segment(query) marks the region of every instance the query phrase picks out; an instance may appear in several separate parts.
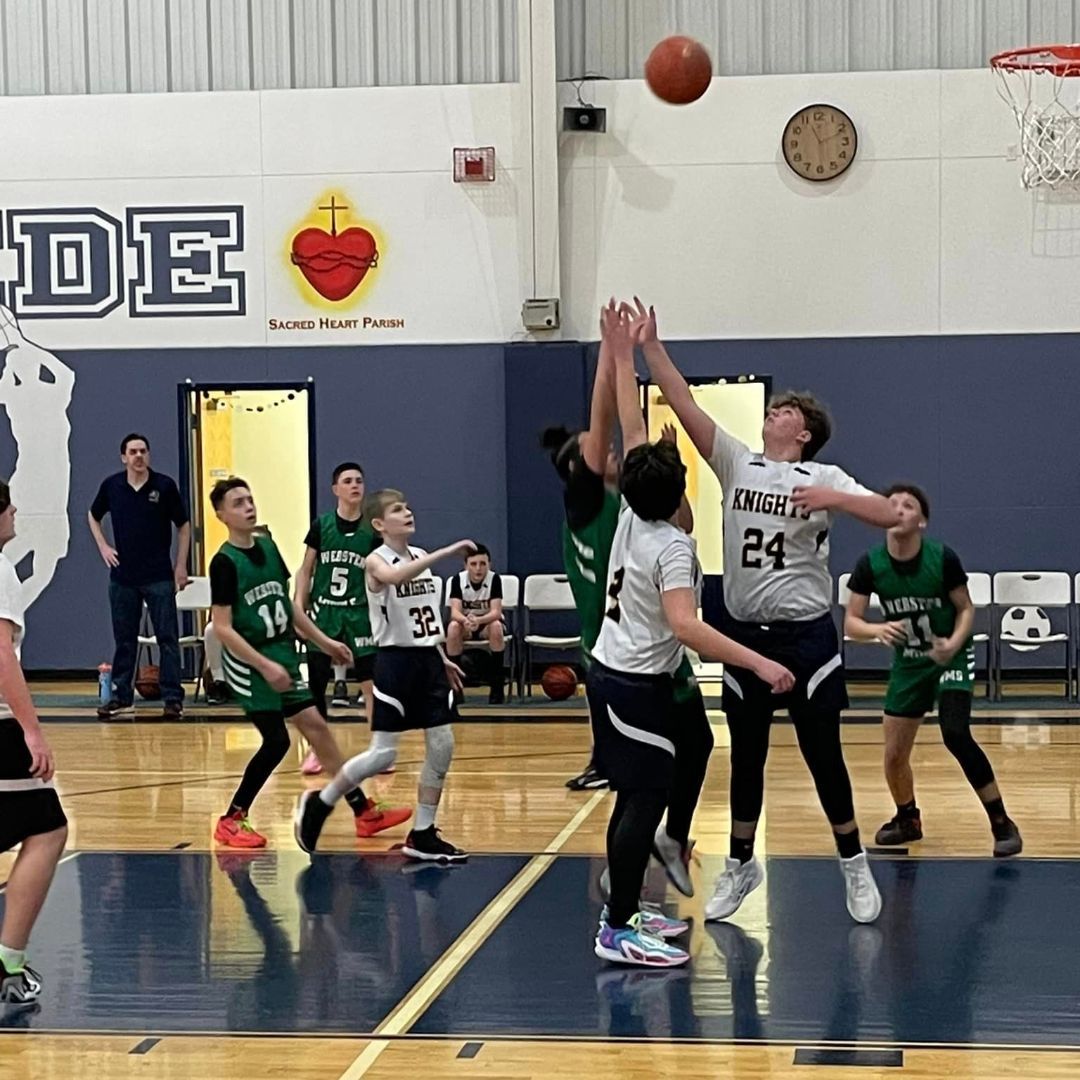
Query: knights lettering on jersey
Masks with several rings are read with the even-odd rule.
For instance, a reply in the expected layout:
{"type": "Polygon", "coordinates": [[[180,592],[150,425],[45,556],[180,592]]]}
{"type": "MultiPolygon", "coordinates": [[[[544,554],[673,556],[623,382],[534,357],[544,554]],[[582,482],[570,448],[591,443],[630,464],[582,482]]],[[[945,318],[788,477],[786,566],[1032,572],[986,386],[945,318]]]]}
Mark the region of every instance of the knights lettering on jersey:
{"type": "MultiPolygon", "coordinates": [[[[381,591],[373,591],[368,578],[368,597],[373,637],[378,647],[429,647],[441,644],[446,641],[441,610],[441,584],[429,567],[415,578],[397,585],[386,585],[381,591]]],[[[401,563],[405,559],[386,544],[373,552],[391,566],[401,563]]],[[[422,549],[409,547],[409,559],[422,558],[425,553],[422,549]]]]}
{"type": "Polygon", "coordinates": [[[804,512],[792,505],[795,488],[820,486],[855,495],[873,494],[838,467],[814,462],[780,462],[767,459],[718,427],[709,463],[721,483],[724,495],[724,596],[726,609],[735,620],[760,623],[812,620],[832,610],[833,584],[829,569],[829,537],[833,517],[829,511],[804,512]]]}
{"type": "Polygon", "coordinates": [[[673,674],[683,660],[685,650],[672,631],[663,607],[662,592],[680,588],[692,588],[700,604],[702,575],[694,541],[674,525],[665,521],[646,521],[627,509],[620,517],[613,542],[609,564],[607,606],[593,655],[599,662],[614,670],[634,674],[673,674]]]}
{"type": "Polygon", "coordinates": [[[455,596],[460,593],[462,610],[465,615],[481,616],[488,614],[491,607],[493,584],[495,580],[495,575],[494,571],[488,571],[483,580],[478,584],[473,584],[469,577],[468,571],[461,571],[457,576],[455,596]]]}

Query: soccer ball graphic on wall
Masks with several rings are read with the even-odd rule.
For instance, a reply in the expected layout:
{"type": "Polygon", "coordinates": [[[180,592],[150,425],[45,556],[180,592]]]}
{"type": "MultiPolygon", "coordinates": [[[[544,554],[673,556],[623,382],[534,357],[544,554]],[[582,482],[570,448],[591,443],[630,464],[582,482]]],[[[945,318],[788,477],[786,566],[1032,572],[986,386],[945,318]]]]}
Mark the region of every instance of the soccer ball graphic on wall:
{"type": "Polygon", "coordinates": [[[0,304],[0,348],[3,352],[3,368],[0,374],[0,404],[6,412],[16,450],[15,462],[9,481],[12,501],[16,508],[16,536],[3,550],[23,577],[23,599],[26,607],[33,603],[53,579],[59,562],[67,555],[70,536],[68,505],[70,485],[70,422],[68,414],[74,383],[74,373],[50,352],[25,338],[12,312],[0,304]],[[30,570],[18,565],[31,555],[30,570]]]}
{"type": "Polygon", "coordinates": [[[1018,643],[1013,639],[1020,638],[1036,639],[1048,637],[1053,632],[1050,618],[1042,608],[1029,606],[1018,606],[1007,609],[1002,618],[1001,629],[1002,637],[1015,651],[1028,652],[1036,650],[1039,645],[1026,645],[1018,643]]]}

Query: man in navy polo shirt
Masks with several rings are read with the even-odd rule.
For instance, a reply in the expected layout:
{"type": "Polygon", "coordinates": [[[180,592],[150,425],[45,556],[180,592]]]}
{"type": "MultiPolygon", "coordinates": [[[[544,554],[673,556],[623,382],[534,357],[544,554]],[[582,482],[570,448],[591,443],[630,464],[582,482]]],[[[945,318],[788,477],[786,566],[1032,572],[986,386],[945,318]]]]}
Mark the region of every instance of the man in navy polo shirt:
{"type": "Polygon", "coordinates": [[[143,603],[147,608],[160,651],[160,683],[164,705],[163,720],[181,720],[184,711],[175,593],[188,585],[187,563],[190,540],[189,516],[173,479],[150,469],[149,441],[141,434],[131,433],[121,442],[121,460],[126,468],[103,481],[88,515],[89,526],[104,562],[111,568],[109,592],[115,647],[112,671],[112,699],[97,710],[102,720],[133,714],[133,681],[143,603]],[[115,547],[109,544],[100,525],[106,513],[110,514],[115,547]],[[178,535],[175,563],[171,560],[172,528],[175,524],[178,535]]]}

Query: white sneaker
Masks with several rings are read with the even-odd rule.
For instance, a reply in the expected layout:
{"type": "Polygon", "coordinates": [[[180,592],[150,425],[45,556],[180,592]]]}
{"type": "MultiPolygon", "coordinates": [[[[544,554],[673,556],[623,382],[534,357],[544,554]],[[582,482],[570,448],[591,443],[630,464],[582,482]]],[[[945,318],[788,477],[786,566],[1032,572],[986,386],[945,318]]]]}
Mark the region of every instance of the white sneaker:
{"type": "Polygon", "coordinates": [[[852,918],[857,922],[865,924],[874,922],[879,916],[882,906],[882,899],[871,871],[865,851],[849,859],[840,858],[840,863],[845,881],[847,909],[852,918]]]}
{"type": "Polygon", "coordinates": [[[662,864],[672,884],[685,896],[691,897],[695,894],[689,871],[689,860],[690,844],[685,851],[680,843],[668,836],[663,822],[658,828],[654,837],[653,854],[662,864]]]}
{"type": "Polygon", "coordinates": [[[746,897],[763,882],[764,874],[760,863],[754,856],[747,863],[740,863],[739,860],[728,857],[725,861],[725,869],[717,879],[712,896],[705,906],[705,920],[722,920],[728,918],[737,911],[746,897]]]}

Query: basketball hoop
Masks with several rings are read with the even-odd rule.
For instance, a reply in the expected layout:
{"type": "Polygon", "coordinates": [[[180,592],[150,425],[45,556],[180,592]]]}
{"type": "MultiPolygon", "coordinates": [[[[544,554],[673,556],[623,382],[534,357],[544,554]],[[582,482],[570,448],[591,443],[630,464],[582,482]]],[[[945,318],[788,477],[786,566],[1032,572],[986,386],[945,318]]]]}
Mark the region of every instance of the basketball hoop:
{"type": "Polygon", "coordinates": [[[1027,189],[1080,186],[1080,44],[1061,44],[1019,48],[1003,51],[990,58],[990,66],[997,78],[999,94],[1012,109],[1020,131],[1020,155],[1022,159],[1022,184],[1027,189]]]}

